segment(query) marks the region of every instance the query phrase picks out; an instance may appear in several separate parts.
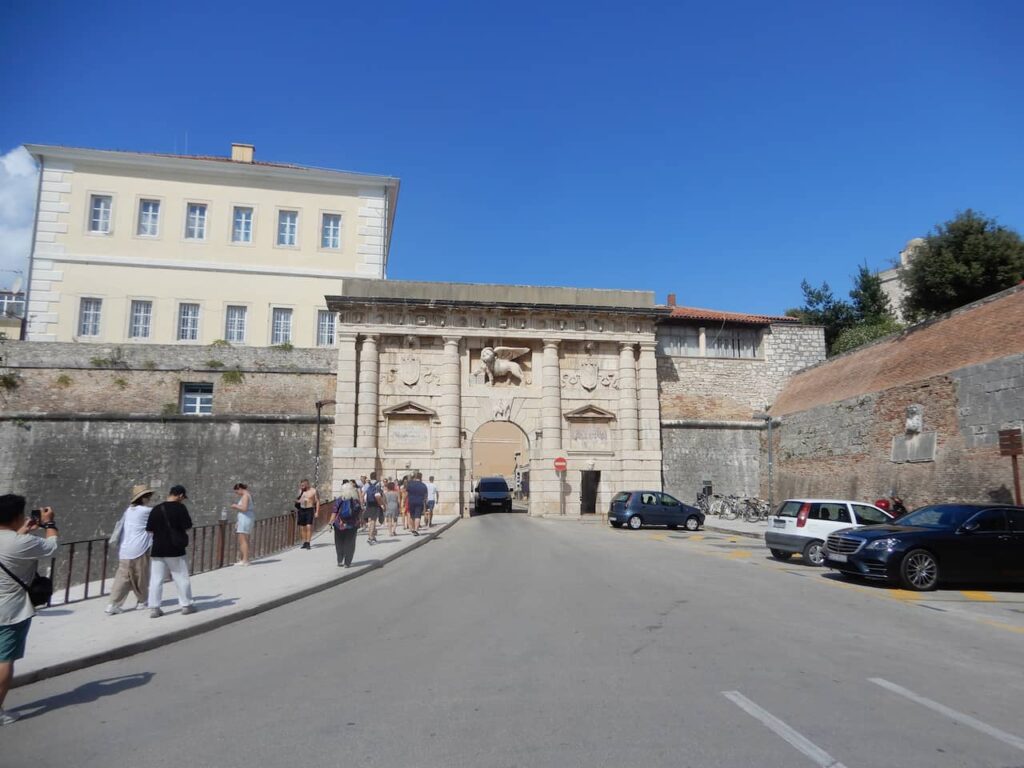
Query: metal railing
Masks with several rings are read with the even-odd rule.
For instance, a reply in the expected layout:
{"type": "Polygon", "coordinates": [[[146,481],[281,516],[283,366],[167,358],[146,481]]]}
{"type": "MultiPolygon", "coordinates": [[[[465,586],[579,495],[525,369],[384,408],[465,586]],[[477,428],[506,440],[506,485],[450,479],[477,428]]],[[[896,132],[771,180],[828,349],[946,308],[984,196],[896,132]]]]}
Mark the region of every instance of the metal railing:
{"type": "MultiPolygon", "coordinates": [[[[61,544],[56,554],[50,559],[49,574],[54,584],[54,595],[49,605],[66,604],[107,595],[109,585],[118,566],[118,546],[110,544],[108,538],[95,538],[61,544]]],[[[238,556],[238,546],[233,523],[226,519],[215,523],[197,526],[189,531],[190,544],[186,552],[191,575],[219,569],[233,564],[238,556]]],[[[250,558],[261,558],[292,548],[299,539],[295,513],[285,513],[280,515],[256,520],[250,538],[250,558]]],[[[314,530],[319,530],[325,525],[331,514],[333,502],[324,502],[318,509],[314,522],[314,530]]]]}

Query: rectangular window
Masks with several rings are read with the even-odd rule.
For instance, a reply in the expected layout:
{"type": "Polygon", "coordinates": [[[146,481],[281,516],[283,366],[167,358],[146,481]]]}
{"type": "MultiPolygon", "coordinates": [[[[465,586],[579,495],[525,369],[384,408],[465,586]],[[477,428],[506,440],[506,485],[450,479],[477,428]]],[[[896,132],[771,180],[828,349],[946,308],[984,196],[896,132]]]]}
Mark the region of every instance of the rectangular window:
{"type": "Polygon", "coordinates": [[[321,248],[326,249],[341,249],[341,214],[336,214],[324,213],[322,219],[321,248]]]}
{"type": "Polygon", "coordinates": [[[134,300],[131,303],[131,309],[129,337],[135,339],[145,339],[150,337],[151,329],[152,305],[152,301],[134,300]]]}
{"type": "Polygon", "coordinates": [[[181,387],[181,413],[187,415],[208,415],[212,413],[213,395],[213,385],[209,383],[183,383],[181,387]]]}
{"type": "Polygon", "coordinates": [[[227,306],[226,313],[225,340],[234,343],[244,343],[246,334],[246,324],[247,308],[244,306],[227,306]]]}
{"type": "Polygon", "coordinates": [[[252,243],[253,218],[253,208],[249,207],[235,207],[233,215],[232,238],[232,242],[237,243],[252,243]]]}
{"type": "Polygon", "coordinates": [[[94,233],[105,234],[109,234],[111,230],[112,197],[108,195],[91,195],[90,208],[89,231],[94,233]]]}
{"type": "Polygon", "coordinates": [[[207,210],[207,205],[200,203],[189,203],[187,207],[186,228],[185,235],[186,239],[199,240],[205,240],[206,232],[207,210]]]}
{"type": "Polygon", "coordinates": [[[274,308],[272,314],[272,325],[271,344],[280,344],[291,343],[292,333],[292,309],[288,308],[274,308]]]}
{"type": "Polygon", "coordinates": [[[756,329],[731,328],[707,328],[706,333],[706,355],[713,357],[749,358],[755,358],[759,356],[760,339],[760,331],[756,329]]]}
{"type": "Polygon", "coordinates": [[[84,337],[94,337],[99,335],[102,300],[97,298],[82,298],[80,302],[80,311],[78,335],[84,337]]]}
{"type": "Polygon", "coordinates": [[[298,211],[279,211],[279,221],[277,239],[278,246],[297,246],[297,225],[298,211]]]}
{"type": "Polygon", "coordinates": [[[317,346],[333,346],[335,343],[335,326],[336,318],[335,313],[329,310],[318,310],[317,335],[317,346]]]}
{"type": "Polygon", "coordinates": [[[148,199],[140,200],[137,229],[138,236],[152,237],[156,237],[158,234],[160,206],[160,201],[148,199]]]}
{"type": "Polygon", "coordinates": [[[181,303],[179,307],[177,340],[182,341],[194,341],[198,340],[199,319],[200,305],[195,303],[181,303]]]}
{"type": "Polygon", "coordinates": [[[668,356],[699,356],[699,331],[698,327],[680,326],[666,326],[658,328],[658,340],[661,354],[668,356]]]}

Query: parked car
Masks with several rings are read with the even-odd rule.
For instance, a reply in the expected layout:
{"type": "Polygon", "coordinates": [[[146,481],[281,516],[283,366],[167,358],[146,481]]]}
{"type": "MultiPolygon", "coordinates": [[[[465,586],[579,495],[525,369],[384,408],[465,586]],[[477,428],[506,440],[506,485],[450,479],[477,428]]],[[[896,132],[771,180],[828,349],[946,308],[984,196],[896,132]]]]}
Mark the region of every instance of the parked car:
{"type": "Polygon", "coordinates": [[[508,484],[503,476],[482,477],[475,488],[474,514],[479,514],[490,511],[497,511],[512,512],[512,494],[508,484]]]}
{"type": "Polygon", "coordinates": [[[682,526],[691,531],[696,531],[704,524],[705,514],[697,508],[679,501],[669,494],[658,491],[637,490],[620,492],[611,500],[608,517],[610,524],[617,528],[625,525],[634,530],[651,525],[664,525],[672,529],[682,526]]]}
{"type": "Polygon", "coordinates": [[[769,527],[765,534],[765,541],[773,557],[780,560],[788,560],[795,554],[801,554],[806,562],[821,567],[825,562],[824,550],[827,537],[836,531],[856,525],[875,525],[893,522],[894,518],[887,512],[874,505],[855,501],[828,499],[790,499],[781,503],[769,520],[769,527]]]}
{"type": "Polygon", "coordinates": [[[826,565],[843,574],[901,584],[908,589],[920,591],[935,589],[941,582],[1024,583],[1024,507],[986,504],[938,504],[923,507],[901,518],[897,523],[865,529],[845,530],[831,534],[827,539],[826,565]]]}

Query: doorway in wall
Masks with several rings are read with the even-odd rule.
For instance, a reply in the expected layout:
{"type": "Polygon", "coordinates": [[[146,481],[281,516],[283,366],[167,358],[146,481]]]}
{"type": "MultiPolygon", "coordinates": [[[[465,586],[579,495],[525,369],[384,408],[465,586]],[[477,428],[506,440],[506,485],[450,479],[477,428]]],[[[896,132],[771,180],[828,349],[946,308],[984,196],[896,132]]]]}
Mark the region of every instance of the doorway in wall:
{"type": "Polygon", "coordinates": [[[580,497],[581,514],[595,514],[596,512],[598,489],[600,481],[601,472],[593,470],[582,470],[580,497]]]}

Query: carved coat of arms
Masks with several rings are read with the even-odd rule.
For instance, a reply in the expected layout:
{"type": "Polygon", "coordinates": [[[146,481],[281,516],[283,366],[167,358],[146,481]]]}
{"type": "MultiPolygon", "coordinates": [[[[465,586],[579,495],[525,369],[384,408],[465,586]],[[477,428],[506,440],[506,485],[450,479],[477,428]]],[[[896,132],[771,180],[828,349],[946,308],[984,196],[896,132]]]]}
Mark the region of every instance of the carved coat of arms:
{"type": "Polygon", "coordinates": [[[582,387],[588,391],[593,391],[598,385],[600,374],[600,368],[598,364],[590,359],[580,364],[579,369],[579,380],[582,387]]]}
{"type": "Polygon", "coordinates": [[[420,361],[414,354],[405,354],[400,357],[399,361],[398,372],[400,380],[407,386],[413,386],[419,381],[420,375],[420,361]]]}

